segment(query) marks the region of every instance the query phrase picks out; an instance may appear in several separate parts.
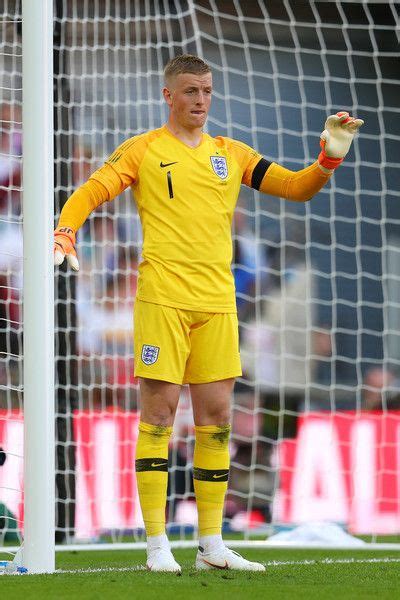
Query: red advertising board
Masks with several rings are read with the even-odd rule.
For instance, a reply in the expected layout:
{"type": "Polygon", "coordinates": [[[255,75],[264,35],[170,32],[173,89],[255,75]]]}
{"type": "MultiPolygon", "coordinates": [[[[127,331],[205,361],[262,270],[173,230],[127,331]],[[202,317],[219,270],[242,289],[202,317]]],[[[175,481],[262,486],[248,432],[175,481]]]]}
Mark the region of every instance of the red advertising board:
{"type": "MultiPolygon", "coordinates": [[[[299,523],[324,520],[346,524],[353,533],[371,533],[392,534],[400,532],[400,412],[377,413],[371,412],[342,412],[333,415],[329,413],[313,413],[300,416],[297,438],[280,442],[277,453],[279,485],[274,502],[274,520],[286,523],[299,523]]],[[[138,413],[110,410],[106,411],[77,411],[74,415],[74,434],[77,464],[76,499],[76,537],[91,538],[106,530],[132,529],[143,525],[135,483],[134,460],[138,421],[138,413]]],[[[0,445],[7,451],[7,460],[0,470],[0,502],[6,504],[22,523],[23,515],[23,423],[20,411],[0,411],[0,445]]]]}
{"type": "Polygon", "coordinates": [[[74,415],[74,436],[76,443],[77,474],[76,485],[77,500],[76,519],[76,536],[82,538],[91,538],[106,530],[123,530],[143,526],[136,485],[134,463],[139,417],[138,413],[112,410],[99,412],[77,411],[74,415]]]}
{"type": "MultiPolygon", "coordinates": [[[[137,412],[110,410],[104,411],[78,411],[74,413],[74,439],[76,446],[76,538],[91,539],[103,531],[130,529],[143,525],[135,481],[134,460],[139,417],[137,412]]],[[[0,468],[0,502],[5,504],[17,517],[22,527],[23,511],[23,419],[20,411],[0,411],[0,446],[6,451],[7,457],[4,466],[0,468]]]]}
{"type": "Polygon", "coordinates": [[[16,410],[10,411],[0,410],[0,445],[5,451],[7,455],[6,461],[0,469],[0,503],[4,504],[15,516],[18,521],[18,525],[22,528],[23,516],[23,439],[24,435],[23,428],[23,417],[21,412],[16,410]]]}
{"type": "Polygon", "coordinates": [[[343,412],[335,414],[325,413],[304,414],[300,417],[297,437],[292,440],[284,440],[278,448],[279,490],[274,502],[274,519],[285,523],[301,523],[313,521],[332,521],[346,524],[353,533],[361,534],[366,533],[394,534],[400,532],[400,412],[343,412]]]}

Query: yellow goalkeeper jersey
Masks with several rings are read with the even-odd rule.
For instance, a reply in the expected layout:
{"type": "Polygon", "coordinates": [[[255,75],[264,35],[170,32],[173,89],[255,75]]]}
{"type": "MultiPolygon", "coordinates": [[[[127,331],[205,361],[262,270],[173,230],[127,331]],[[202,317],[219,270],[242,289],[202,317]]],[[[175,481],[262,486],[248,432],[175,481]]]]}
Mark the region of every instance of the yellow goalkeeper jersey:
{"type": "Polygon", "coordinates": [[[191,148],[177,138],[165,126],[128,139],[108,159],[68,200],[61,213],[59,226],[71,227],[76,232],[94,208],[107,200],[112,200],[130,185],[136,201],[142,225],[144,240],[139,275],[137,297],[144,301],[193,311],[230,313],[236,311],[234,282],[230,267],[232,256],[231,223],[241,183],[265,193],[302,202],[310,199],[328,180],[331,174],[321,171],[317,162],[297,172],[291,171],[275,163],[271,163],[244,143],[225,137],[212,137],[204,133],[199,147],[191,148]]]}
{"type": "Polygon", "coordinates": [[[143,229],[142,261],[140,265],[137,296],[141,300],[184,309],[215,312],[236,312],[234,282],[230,267],[232,255],[231,223],[241,183],[250,185],[256,165],[263,159],[261,155],[243,143],[224,137],[213,138],[204,133],[200,145],[195,148],[189,147],[177,138],[165,127],[131,138],[121,145],[107,160],[105,165],[90,176],[107,188],[111,199],[130,185],[135,198],[143,229]]]}

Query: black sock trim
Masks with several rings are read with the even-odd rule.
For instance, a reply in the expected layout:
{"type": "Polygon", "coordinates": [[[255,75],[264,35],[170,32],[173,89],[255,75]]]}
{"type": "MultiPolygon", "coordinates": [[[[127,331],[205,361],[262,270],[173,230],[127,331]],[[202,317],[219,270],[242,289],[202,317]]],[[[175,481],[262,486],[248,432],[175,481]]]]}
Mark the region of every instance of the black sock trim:
{"type": "Polygon", "coordinates": [[[135,468],[136,472],[151,471],[163,471],[168,472],[168,459],[156,457],[154,458],[136,459],[135,464],[135,468]]]}
{"type": "Polygon", "coordinates": [[[229,473],[229,469],[218,470],[212,469],[213,470],[203,469],[193,467],[193,478],[197,480],[202,481],[224,482],[228,481],[229,473]]]}
{"type": "Polygon", "coordinates": [[[272,163],[263,158],[262,157],[253,170],[251,182],[251,187],[257,190],[259,190],[262,180],[266,172],[272,163]]]}

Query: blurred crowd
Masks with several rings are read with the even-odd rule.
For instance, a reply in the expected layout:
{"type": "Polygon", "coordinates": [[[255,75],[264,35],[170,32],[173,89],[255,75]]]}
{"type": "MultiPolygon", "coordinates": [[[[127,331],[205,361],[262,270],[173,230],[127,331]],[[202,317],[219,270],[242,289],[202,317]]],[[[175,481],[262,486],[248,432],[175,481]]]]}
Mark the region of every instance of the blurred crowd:
{"type": "MultiPolygon", "coordinates": [[[[320,323],[314,309],[317,296],[313,274],[301,243],[291,245],[269,244],[265,237],[256,235],[255,219],[241,197],[234,219],[234,260],[233,271],[237,292],[243,374],[236,386],[232,419],[232,466],[226,515],[241,524],[239,515],[243,514],[256,525],[269,521],[271,501],[276,485],[274,455],[279,438],[295,436],[297,415],[303,411],[331,408],[319,401],[324,383],[321,378],[321,365],[332,364],[334,342],[329,324],[320,323]]],[[[138,389],[133,370],[133,351],[132,347],[133,309],[141,242],[138,218],[131,196],[128,193],[92,214],[78,235],[78,252],[81,268],[77,278],[77,324],[80,408],[102,409],[110,406],[130,411],[138,408],[138,389]]],[[[4,390],[22,386],[21,356],[22,348],[22,303],[21,111],[19,106],[4,104],[0,108],[0,326],[0,409],[9,407],[4,390]]],[[[174,441],[171,450],[173,467],[170,483],[172,517],[183,522],[192,509],[193,493],[190,475],[193,447],[193,427],[187,390],[184,389],[175,427],[174,441]]],[[[385,410],[400,407],[398,382],[395,373],[374,363],[364,374],[357,404],[349,402],[347,409],[385,410]]],[[[70,179],[71,191],[85,181],[103,160],[90,146],[77,144],[71,159],[70,179]]]]}

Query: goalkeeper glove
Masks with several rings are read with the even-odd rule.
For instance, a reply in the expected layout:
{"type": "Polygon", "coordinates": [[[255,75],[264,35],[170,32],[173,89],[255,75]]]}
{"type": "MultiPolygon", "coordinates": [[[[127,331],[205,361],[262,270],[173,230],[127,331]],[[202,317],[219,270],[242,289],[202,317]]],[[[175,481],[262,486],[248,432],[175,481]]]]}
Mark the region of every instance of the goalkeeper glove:
{"type": "Polygon", "coordinates": [[[350,116],[348,112],[343,111],[328,117],[325,124],[325,128],[320,137],[320,145],[322,149],[319,155],[318,160],[319,164],[323,167],[330,170],[334,169],[340,165],[349,150],[355,134],[365,121],[350,116]]]}
{"type": "Polygon", "coordinates": [[[79,271],[79,264],[75,248],[76,238],[74,230],[68,227],[57,227],[54,233],[54,265],[61,265],[66,255],[69,264],[74,271],[79,271]]]}

